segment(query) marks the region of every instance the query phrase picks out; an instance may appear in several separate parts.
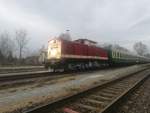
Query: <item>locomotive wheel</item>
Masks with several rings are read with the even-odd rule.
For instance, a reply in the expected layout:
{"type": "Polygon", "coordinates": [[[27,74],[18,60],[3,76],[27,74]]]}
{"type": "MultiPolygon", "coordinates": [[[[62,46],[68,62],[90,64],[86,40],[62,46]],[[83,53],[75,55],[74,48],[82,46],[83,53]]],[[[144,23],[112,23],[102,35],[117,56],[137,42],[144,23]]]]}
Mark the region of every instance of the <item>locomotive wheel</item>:
{"type": "Polygon", "coordinates": [[[84,72],[85,68],[85,64],[81,64],[81,68],[84,72]]]}

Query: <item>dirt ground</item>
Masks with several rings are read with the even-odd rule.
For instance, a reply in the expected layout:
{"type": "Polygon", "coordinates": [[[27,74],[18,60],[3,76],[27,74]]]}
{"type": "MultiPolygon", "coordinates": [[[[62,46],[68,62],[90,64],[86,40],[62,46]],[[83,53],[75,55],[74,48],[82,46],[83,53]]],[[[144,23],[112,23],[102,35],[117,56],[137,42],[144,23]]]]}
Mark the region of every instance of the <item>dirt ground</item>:
{"type": "Polygon", "coordinates": [[[48,102],[51,102],[58,99],[62,97],[66,97],[66,96],[75,94],[76,93],[85,89],[87,89],[95,85],[105,83],[103,82],[107,81],[123,76],[133,73],[146,67],[138,65],[136,65],[134,66],[131,66],[122,68],[114,69],[102,70],[88,73],[84,74],[80,74],[64,78],[62,78],[52,81],[51,82],[47,81],[44,83],[42,82],[38,84],[34,84],[25,86],[18,87],[7,89],[0,90],[0,113],[13,112],[18,112],[26,110],[30,108],[30,109],[38,105],[45,104],[48,102]]]}

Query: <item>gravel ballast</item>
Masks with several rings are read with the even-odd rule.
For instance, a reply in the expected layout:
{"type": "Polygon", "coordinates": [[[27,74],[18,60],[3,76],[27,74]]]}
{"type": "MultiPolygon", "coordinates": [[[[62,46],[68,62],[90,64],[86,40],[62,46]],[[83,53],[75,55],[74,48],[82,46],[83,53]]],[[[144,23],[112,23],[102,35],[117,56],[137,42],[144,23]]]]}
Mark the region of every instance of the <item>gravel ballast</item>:
{"type": "Polygon", "coordinates": [[[59,98],[74,94],[84,89],[87,89],[97,84],[101,84],[107,81],[118,78],[118,77],[125,76],[132,73],[136,72],[145,68],[145,66],[141,65],[134,65],[136,66],[131,66],[117,69],[113,69],[103,70],[98,71],[84,74],[75,75],[72,77],[68,78],[64,78],[59,80],[55,83],[55,81],[53,84],[49,83],[42,85],[38,87],[34,87],[30,86],[21,87],[13,89],[5,90],[0,90],[0,113],[10,112],[14,111],[15,112],[25,110],[29,108],[32,108],[38,105],[45,103],[50,102],[59,98]]]}
{"type": "Polygon", "coordinates": [[[126,101],[119,106],[118,105],[118,110],[117,108],[115,113],[150,113],[150,78],[148,78],[144,83],[131,94],[128,97],[126,101]]]}

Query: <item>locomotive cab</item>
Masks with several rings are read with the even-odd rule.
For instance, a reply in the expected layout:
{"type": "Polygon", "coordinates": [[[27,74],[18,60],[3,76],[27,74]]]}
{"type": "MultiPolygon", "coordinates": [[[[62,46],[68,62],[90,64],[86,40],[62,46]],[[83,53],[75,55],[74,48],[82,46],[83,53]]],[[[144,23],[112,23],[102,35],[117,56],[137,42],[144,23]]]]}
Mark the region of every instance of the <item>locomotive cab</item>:
{"type": "Polygon", "coordinates": [[[60,59],[61,57],[61,41],[56,39],[52,39],[54,40],[49,41],[48,46],[48,54],[47,52],[48,55],[47,56],[48,60],[53,59],[60,59]]]}
{"type": "Polygon", "coordinates": [[[55,39],[53,39],[48,42],[47,57],[45,65],[45,68],[50,68],[48,67],[52,68],[56,68],[61,59],[61,40],[55,39]]]}

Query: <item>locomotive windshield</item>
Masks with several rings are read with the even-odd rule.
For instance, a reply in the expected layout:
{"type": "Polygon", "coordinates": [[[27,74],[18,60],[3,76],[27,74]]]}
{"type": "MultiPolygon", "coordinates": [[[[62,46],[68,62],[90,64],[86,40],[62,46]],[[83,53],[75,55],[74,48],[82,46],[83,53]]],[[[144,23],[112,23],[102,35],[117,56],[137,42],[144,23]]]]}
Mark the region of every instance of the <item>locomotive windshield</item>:
{"type": "Polygon", "coordinates": [[[55,59],[53,58],[59,59],[61,56],[61,42],[57,40],[51,40],[48,45],[48,59],[55,59]]]}

